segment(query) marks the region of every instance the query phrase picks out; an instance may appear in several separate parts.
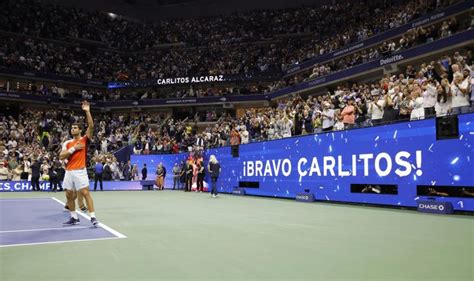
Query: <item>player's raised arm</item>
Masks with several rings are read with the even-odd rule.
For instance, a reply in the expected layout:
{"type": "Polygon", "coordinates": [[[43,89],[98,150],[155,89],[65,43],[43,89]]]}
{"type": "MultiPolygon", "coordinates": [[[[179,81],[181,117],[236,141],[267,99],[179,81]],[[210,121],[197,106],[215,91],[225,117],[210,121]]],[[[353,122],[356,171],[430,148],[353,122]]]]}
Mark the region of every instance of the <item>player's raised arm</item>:
{"type": "Polygon", "coordinates": [[[94,132],[94,126],[93,119],[90,112],[90,106],[88,102],[87,101],[83,101],[82,104],[82,108],[85,112],[86,114],[87,124],[87,128],[86,135],[88,138],[88,139],[92,140],[93,130],[94,132]]]}

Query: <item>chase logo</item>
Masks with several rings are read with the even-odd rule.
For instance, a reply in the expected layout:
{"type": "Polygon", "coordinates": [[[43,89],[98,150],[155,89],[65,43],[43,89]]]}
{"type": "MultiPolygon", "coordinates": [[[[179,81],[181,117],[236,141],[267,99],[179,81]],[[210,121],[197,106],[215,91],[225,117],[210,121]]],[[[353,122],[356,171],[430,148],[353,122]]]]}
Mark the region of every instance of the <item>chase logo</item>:
{"type": "Polygon", "coordinates": [[[308,195],[297,195],[296,198],[297,200],[301,200],[306,201],[310,198],[309,197],[308,195]]]}
{"type": "Polygon", "coordinates": [[[443,205],[429,204],[420,204],[419,207],[421,209],[438,210],[443,211],[445,209],[443,205]]]}
{"type": "Polygon", "coordinates": [[[232,194],[237,195],[245,195],[245,189],[239,188],[234,188],[232,192],[232,194]]]}
{"type": "Polygon", "coordinates": [[[297,200],[295,201],[306,202],[313,202],[315,201],[314,196],[312,193],[297,193],[295,199],[297,200]]]}
{"type": "Polygon", "coordinates": [[[418,203],[418,211],[423,212],[435,213],[444,214],[449,214],[453,213],[452,203],[448,202],[437,202],[427,201],[423,201],[418,203]]]}

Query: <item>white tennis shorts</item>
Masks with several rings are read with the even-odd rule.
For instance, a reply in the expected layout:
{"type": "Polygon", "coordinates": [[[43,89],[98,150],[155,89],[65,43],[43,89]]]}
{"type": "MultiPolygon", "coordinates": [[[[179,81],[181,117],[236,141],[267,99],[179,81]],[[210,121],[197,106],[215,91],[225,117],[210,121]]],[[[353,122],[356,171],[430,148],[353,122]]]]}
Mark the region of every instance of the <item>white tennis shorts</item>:
{"type": "Polygon", "coordinates": [[[79,170],[66,170],[65,175],[63,183],[63,189],[78,190],[89,186],[89,180],[86,169],[83,169],[79,170]]]}

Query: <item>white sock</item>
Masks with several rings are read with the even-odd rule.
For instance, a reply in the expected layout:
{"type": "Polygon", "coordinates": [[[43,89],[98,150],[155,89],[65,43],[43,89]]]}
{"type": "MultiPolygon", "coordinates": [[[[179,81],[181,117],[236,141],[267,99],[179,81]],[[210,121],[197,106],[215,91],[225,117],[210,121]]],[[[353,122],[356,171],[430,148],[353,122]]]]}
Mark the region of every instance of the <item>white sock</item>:
{"type": "Polygon", "coordinates": [[[78,219],[77,213],[75,211],[71,211],[70,213],[72,218],[77,219],[78,219]]]}
{"type": "Polygon", "coordinates": [[[91,218],[95,217],[95,212],[90,212],[90,217],[93,217],[91,218]]]}

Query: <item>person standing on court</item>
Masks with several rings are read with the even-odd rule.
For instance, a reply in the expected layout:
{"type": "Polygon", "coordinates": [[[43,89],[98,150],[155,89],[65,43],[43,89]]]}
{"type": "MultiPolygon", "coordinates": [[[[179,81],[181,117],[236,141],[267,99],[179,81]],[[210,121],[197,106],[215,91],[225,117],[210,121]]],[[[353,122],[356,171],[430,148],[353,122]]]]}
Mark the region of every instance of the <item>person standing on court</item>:
{"type": "Polygon", "coordinates": [[[211,178],[211,184],[212,188],[211,190],[211,194],[214,198],[218,196],[217,189],[217,181],[221,171],[221,167],[220,164],[216,158],[215,155],[211,155],[209,160],[208,167],[209,174],[211,178]]]}
{"type": "Polygon", "coordinates": [[[91,223],[95,226],[97,226],[99,222],[96,218],[94,205],[91,193],[89,191],[89,180],[86,167],[87,163],[86,159],[88,146],[93,137],[94,128],[94,124],[90,109],[90,104],[85,100],[82,104],[82,108],[86,114],[87,126],[86,134],[81,137],[82,127],[79,123],[72,123],[70,132],[73,138],[63,143],[59,158],[61,160],[67,160],[66,169],[63,186],[66,192],[67,202],[67,206],[69,207],[71,218],[63,225],[74,225],[79,223],[79,219],[76,211],[75,200],[79,193],[85,199],[91,220],[91,223]]]}
{"type": "Polygon", "coordinates": [[[126,164],[123,166],[122,170],[122,174],[125,181],[130,181],[131,179],[131,173],[132,167],[131,162],[129,159],[126,164]]]}
{"type": "Polygon", "coordinates": [[[176,164],[175,162],[173,169],[172,168],[173,176],[173,190],[175,189],[179,189],[180,183],[180,179],[181,169],[177,162],[176,164]]]}
{"type": "Polygon", "coordinates": [[[201,162],[197,164],[198,173],[197,177],[197,181],[196,192],[203,192],[204,190],[204,182],[205,172],[204,163],[201,163],[201,162]]]}
{"type": "Polygon", "coordinates": [[[96,162],[94,170],[95,174],[94,179],[94,191],[98,190],[97,189],[97,183],[99,180],[100,184],[100,190],[103,191],[103,165],[99,159],[97,159],[96,162]]]}
{"type": "Polygon", "coordinates": [[[40,165],[41,161],[35,156],[33,156],[33,162],[30,167],[31,169],[31,180],[32,190],[35,191],[40,191],[40,186],[39,182],[40,176],[40,165]]]}
{"type": "Polygon", "coordinates": [[[186,162],[185,171],[185,192],[190,192],[192,188],[193,169],[193,166],[190,159],[186,162]]]}
{"type": "Polygon", "coordinates": [[[147,176],[147,168],[145,163],[142,170],[142,180],[146,180],[147,176]]]}
{"type": "Polygon", "coordinates": [[[162,162],[160,162],[156,170],[156,181],[157,189],[159,190],[163,190],[164,188],[164,184],[165,170],[163,166],[162,162]]]}
{"type": "Polygon", "coordinates": [[[58,178],[58,175],[57,168],[60,164],[56,161],[54,161],[52,166],[50,170],[49,171],[49,175],[50,187],[51,191],[55,192],[59,189],[61,191],[62,191],[62,187],[60,182],[58,178]]]}

